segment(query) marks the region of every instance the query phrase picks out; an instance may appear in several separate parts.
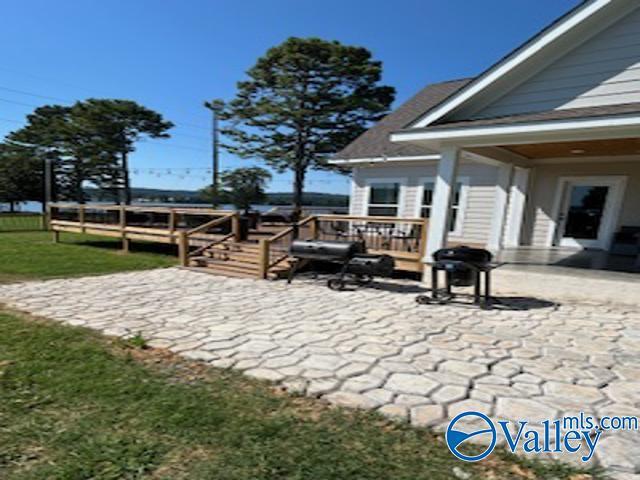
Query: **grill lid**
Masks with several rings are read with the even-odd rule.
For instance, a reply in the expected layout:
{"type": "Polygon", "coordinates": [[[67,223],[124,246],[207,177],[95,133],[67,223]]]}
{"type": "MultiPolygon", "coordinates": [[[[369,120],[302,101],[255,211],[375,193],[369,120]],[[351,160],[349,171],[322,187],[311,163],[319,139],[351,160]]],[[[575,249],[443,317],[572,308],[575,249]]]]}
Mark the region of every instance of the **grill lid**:
{"type": "Polygon", "coordinates": [[[340,261],[345,261],[360,253],[365,253],[365,248],[363,242],[350,241],[312,240],[294,240],[290,247],[290,255],[302,259],[317,260],[340,261]]]}

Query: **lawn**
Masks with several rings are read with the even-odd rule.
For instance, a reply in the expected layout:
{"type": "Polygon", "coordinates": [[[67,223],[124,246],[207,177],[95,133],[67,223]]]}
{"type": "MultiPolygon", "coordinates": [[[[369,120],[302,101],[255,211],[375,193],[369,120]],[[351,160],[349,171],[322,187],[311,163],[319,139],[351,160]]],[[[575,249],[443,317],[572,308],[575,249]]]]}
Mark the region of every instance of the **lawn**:
{"type": "Polygon", "coordinates": [[[403,480],[469,478],[477,479],[586,478],[563,466],[524,463],[502,453],[477,464],[465,464],[453,458],[438,434],[391,423],[374,414],[331,408],[317,401],[288,395],[263,382],[254,381],[232,371],[216,369],[179,359],[166,351],[143,348],[141,340],[127,342],[105,338],[84,329],[69,327],[0,310],[0,478],[23,479],[269,479],[403,480]]]}
{"type": "Polygon", "coordinates": [[[27,231],[38,230],[42,228],[42,216],[38,214],[10,213],[0,213],[0,232],[13,231],[27,231]]]}
{"type": "Polygon", "coordinates": [[[1,226],[11,219],[0,217],[0,283],[23,280],[113,273],[115,272],[173,266],[178,263],[173,247],[146,243],[132,243],[132,252],[126,255],[119,251],[120,241],[113,239],[75,234],[61,234],[61,243],[53,244],[51,233],[42,231],[20,231],[12,232],[2,231],[1,226]]]}

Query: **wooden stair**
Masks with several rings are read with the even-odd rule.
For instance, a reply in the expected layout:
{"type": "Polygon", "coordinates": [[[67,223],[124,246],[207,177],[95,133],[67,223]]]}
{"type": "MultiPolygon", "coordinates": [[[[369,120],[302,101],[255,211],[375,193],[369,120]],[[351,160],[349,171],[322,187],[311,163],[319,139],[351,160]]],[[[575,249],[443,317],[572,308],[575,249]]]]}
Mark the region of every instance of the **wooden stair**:
{"type": "MultiPolygon", "coordinates": [[[[200,255],[189,258],[189,267],[205,270],[210,273],[226,276],[244,278],[260,278],[260,267],[259,244],[251,241],[237,242],[229,240],[214,245],[204,250],[200,255]]],[[[289,272],[290,264],[286,259],[269,269],[268,275],[269,279],[281,278],[289,272]]]]}

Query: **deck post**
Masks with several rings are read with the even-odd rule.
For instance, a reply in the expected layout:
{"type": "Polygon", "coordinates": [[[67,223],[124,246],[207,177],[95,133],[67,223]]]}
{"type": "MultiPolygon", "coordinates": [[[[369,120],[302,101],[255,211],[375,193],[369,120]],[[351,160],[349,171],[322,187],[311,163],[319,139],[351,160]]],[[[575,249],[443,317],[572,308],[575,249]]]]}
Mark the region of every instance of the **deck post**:
{"type": "Polygon", "coordinates": [[[238,212],[236,212],[233,216],[231,220],[232,222],[232,232],[234,237],[234,241],[238,242],[242,241],[241,228],[240,220],[240,216],[238,212]]]}
{"type": "Polygon", "coordinates": [[[178,239],[179,261],[181,266],[185,267],[189,265],[188,258],[188,245],[189,247],[187,232],[183,231],[178,231],[178,239]]]}
{"type": "Polygon", "coordinates": [[[311,238],[313,239],[317,239],[318,237],[318,220],[317,216],[314,216],[310,222],[310,226],[311,238]]]}
{"type": "Polygon", "coordinates": [[[269,239],[260,239],[259,242],[259,278],[266,279],[268,271],[270,258],[269,257],[269,239]]]}
{"type": "Polygon", "coordinates": [[[52,235],[53,243],[59,243],[60,238],[59,237],[59,231],[55,230],[52,230],[52,235]]]}

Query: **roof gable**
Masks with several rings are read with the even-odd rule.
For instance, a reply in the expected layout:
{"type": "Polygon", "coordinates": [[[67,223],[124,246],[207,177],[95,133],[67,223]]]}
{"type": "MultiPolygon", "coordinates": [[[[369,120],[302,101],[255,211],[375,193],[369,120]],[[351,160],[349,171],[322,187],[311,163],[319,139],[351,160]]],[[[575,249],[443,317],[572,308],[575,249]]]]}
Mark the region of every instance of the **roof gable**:
{"type": "Polygon", "coordinates": [[[438,124],[478,118],[487,118],[493,115],[509,115],[548,110],[548,105],[540,105],[532,110],[526,110],[526,105],[522,108],[503,111],[492,109],[492,105],[533,77],[539,74],[580,45],[609,27],[638,7],[639,3],[632,0],[591,0],[584,3],[574,9],[483,73],[467,85],[424,114],[411,124],[411,128],[422,128],[438,124]]]}
{"type": "Polygon", "coordinates": [[[405,127],[415,120],[425,111],[433,107],[468,83],[471,79],[464,79],[432,84],[427,86],[395,110],[387,115],[376,124],[362,134],[347,146],[335,155],[336,159],[344,160],[357,159],[367,159],[387,157],[407,157],[433,154],[437,152],[419,146],[398,144],[390,142],[390,133],[405,127]]]}

